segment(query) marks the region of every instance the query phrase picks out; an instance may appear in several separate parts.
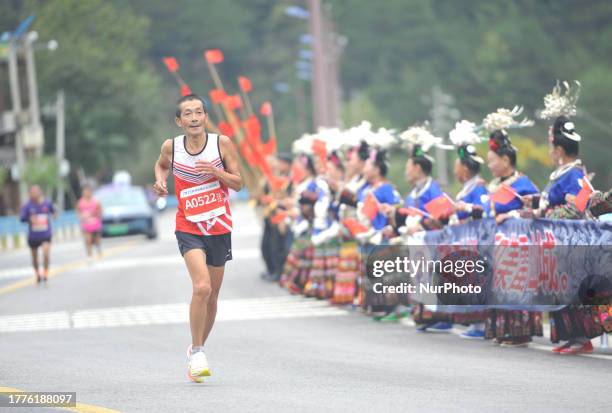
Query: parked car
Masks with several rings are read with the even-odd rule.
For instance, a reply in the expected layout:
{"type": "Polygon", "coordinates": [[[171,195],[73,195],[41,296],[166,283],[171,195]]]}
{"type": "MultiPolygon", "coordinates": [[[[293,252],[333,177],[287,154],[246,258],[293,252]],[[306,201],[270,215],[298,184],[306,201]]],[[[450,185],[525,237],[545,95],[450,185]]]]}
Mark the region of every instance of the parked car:
{"type": "Polygon", "coordinates": [[[149,203],[146,196],[144,188],[136,186],[121,184],[113,184],[102,187],[96,191],[94,196],[98,199],[102,206],[102,219],[103,225],[102,234],[104,237],[134,234],[145,234],[149,239],[153,239],[157,237],[157,212],[149,203]]]}

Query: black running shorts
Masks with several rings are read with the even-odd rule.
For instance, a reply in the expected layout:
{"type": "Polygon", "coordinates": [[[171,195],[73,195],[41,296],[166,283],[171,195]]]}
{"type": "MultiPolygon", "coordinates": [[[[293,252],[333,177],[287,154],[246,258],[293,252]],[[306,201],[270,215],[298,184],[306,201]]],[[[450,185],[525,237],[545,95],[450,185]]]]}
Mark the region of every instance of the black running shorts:
{"type": "Polygon", "coordinates": [[[178,231],[175,232],[178,243],[179,250],[182,256],[188,251],[192,249],[202,249],[206,256],[207,265],[216,266],[224,266],[226,262],[232,260],[231,243],[231,233],[219,235],[199,235],[178,231]]]}

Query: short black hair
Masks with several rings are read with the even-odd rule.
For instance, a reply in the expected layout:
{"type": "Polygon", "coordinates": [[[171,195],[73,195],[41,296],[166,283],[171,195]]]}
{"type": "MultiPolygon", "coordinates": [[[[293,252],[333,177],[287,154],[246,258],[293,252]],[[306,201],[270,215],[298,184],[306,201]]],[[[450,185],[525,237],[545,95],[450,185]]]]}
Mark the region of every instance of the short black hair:
{"type": "Polygon", "coordinates": [[[501,157],[506,156],[509,158],[512,167],[515,167],[517,159],[516,148],[512,144],[508,135],[506,131],[498,129],[490,133],[489,138],[489,149],[501,157]]]}
{"type": "Polygon", "coordinates": [[[180,118],[181,114],[181,110],[180,105],[185,102],[194,100],[198,100],[202,103],[203,107],[205,113],[208,113],[207,106],[205,99],[195,94],[190,94],[188,95],[183,96],[177,101],[176,108],[176,118],[180,118]]]}
{"type": "Polygon", "coordinates": [[[560,116],[555,119],[553,126],[553,140],[552,142],[553,146],[560,147],[564,150],[567,156],[578,156],[579,152],[579,143],[565,136],[564,132],[575,133],[574,129],[570,130],[565,129],[567,123],[571,121],[565,116],[560,116]]]}

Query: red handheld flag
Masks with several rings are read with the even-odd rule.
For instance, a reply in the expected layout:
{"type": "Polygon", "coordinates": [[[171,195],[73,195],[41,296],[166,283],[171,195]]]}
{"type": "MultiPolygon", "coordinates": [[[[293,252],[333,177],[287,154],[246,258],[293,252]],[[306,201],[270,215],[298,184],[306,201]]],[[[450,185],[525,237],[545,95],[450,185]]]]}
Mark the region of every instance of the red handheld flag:
{"type": "Polygon", "coordinates": [[[168,71],[172,73],[178,71],[179,67],[179,65],[175,57],[165,57],[164,56],[163,61],[166,66],[168,71]]]}
{"type": "Polygon", "coordinates": [[[370,221],[373,221],[379,211],[379,207],[378,202],[372,193],[371,193],[366,196],[361,211],[370,221]]]}
{"type": "Polygon", "coordinates": [[[287,177],[279,176],[272,176],[269,183],[272,190],[274,191],[278,191],[284,188],[288,183],[288,179],[287,177]]]}
{"type": "Polygon", "coordinates": [[[577,208],[580,212],[584,212],[586,209],[592,193],[595,191],[592,186],[585,176],[581,181],[582,188],[576,196],[574,202],[577,208]]]}
{"type": "Polygon", "coordinates": [[[342,221],[342,224],[348,229],[349,233],[353,236],[355,236],[360,233],[367,232],[368,228],[353,218],[347,218],[342,221]]]}
{"type": "Polygon", "coordinates": [[[288,215],[286,211],[280,211],[278,212],[270,218],[270,222],[274,225],[277,225],[284,221],[287,216],[288,215]]]}
{"type": "Polygon", "coordinates": [[[180,89],[180,91],[182,96],[186,96],[192,94],[192,91],[188,85],[182,85],[180,89]]]}
{"type": "Polygon", "coordinates": [[[424,206],[426,210],[433,218],[438,219],[444,218],[450,216],[453,212],[453,206],[447,196],[442,195],[434,199],[429,202],[424,206]]]}
{"type": "Polygon", "coordinates": [[[270,102],[267,101],[263,103],[260,108],[260,114],[267,117],[268,115],[269,117],[272,113],[272,107],[270,102]]]}
{"type": "Polygon", "coordinates": [[[218,49],[212,49],[210,50],[206,50],[205,53],[205,58],[208,63],[213,64],[217,64],[223,62],[224,58],[222,51],[218,49]]]}
{"type": "Polygon", "coordinates": [[[241,76],[238,78],[240,89],[245,93],[251,92],[252,88],[251,80],[246,77],[241,76]]]}
{"type": "Polygon", "coordinates": [[[507,204],[520,195],[513,189],[513,188],[506,184],[502,184],[497,191],[490,195],[490,199],[494,202],[504,205],[507,204]]]}
{"type": "Polygon", "coordinates": [[[220,104],[221,103],[225,100],[227,96],[224,90],[220,89],[212,89],[209,93],[212,103],[216,104],[220,104]]]}

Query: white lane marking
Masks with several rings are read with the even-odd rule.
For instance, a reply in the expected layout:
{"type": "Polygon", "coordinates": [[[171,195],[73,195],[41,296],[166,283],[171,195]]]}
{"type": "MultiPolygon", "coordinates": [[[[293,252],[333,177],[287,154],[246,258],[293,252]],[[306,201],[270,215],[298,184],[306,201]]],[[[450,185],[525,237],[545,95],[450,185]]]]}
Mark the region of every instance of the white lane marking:
{"type": "MultiPolygon", "coordinates": [[[[120,269],[150,267],[157,267],[161,265],[184,265],[183,259],[178,252],[174,254],[152,257],[144,257],[122,258],[103,260],[92,260],[92,263],[87,267],[87,271],[96,271],[120,269]]],[[[30,277],[34,277],[34,272],[32,267],[19,267],[17,268],[0,270],[0,279],[6,279],[30,277]]],[[[248,260],[258,259],[262,256],[259,248],[240,248],[233,251],[233,261],[248,260]]]]}
{"type": "MultiPolygon", "coordinates": [[[[65,311],[59,312],[0,316],[0,332],[37,331],[65,329],[101,328],[108,327],[147,325],[188,323],[189,304],[185,303],[119,307],[75,311],[71,313],[65,311]]],[[[317,317],[340,316],[350,314],[345,310],[335,307],[324,301],[316,301],[299,297],[280,296],[257,298],[219,300],[218,315],[216,321],[238,321],[271,319],[317,317]]]]}

